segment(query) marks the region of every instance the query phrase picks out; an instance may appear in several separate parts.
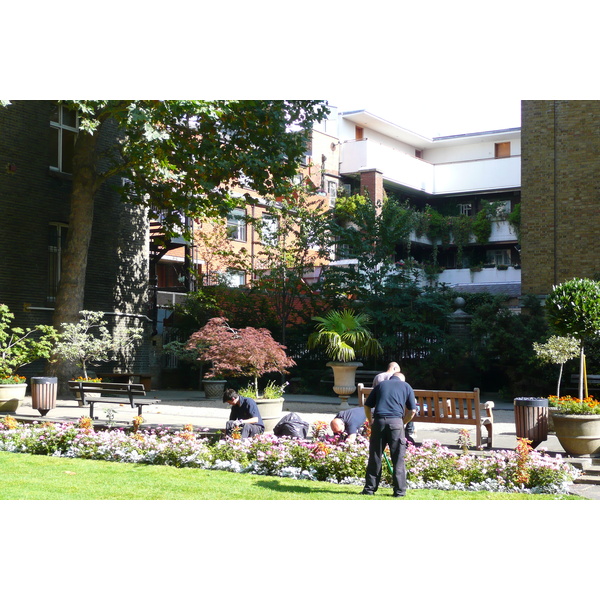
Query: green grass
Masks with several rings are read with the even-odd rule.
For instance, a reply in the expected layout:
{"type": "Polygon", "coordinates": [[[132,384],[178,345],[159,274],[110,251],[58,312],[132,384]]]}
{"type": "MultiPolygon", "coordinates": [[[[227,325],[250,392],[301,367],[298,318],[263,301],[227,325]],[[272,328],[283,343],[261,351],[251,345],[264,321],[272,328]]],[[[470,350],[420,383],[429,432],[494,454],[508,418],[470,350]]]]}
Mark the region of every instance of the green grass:
{"type": "MultiPolygon", "coordinates": [[[[139,465],[0,452],[0,499],[5,500],[365,500],[369,501],[392,500],[390,489],[381,489],[374,497],[366,498],[358,494],[360,487],[318,482],[187,468],[180,469],[166,466],[139,465]]],[[[405,500],[513,500],[580,499],[574,496],[489,493],[485,492],[462,492],[427,490],[408,491],[405,500]]]]}

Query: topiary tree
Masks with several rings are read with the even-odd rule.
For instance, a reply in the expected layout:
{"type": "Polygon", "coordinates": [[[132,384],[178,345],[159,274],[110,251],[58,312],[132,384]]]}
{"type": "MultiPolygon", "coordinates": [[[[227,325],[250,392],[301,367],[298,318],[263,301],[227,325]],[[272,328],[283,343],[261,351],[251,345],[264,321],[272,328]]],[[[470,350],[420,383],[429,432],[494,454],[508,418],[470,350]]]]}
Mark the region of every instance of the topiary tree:
{"type": "Polygon", "coordinates": [[[584,278],[575,278],[555,286],[545,302],[546,313],[550,327],[558,334],[564,336],[571,336],[580,341],[580,366],[579,397],[583,400],[583,391],[585,368],[585,360],[584,345],[585,341],[598,336],[600,332],[600,282],[584,278]]]}
{"type": "Polygon", "coordinates": [[[552,336],[544,343],[533,342],[533,348],[538,358],[544,363],[559,364],[560,368],[557,387],[557,396],[560,396],[560,387],[562,376],[564,363],[568,360],[574,358],[580,354],[580,344],[578,340],[569,336],[568,337],[556,336],[552,336]]]}

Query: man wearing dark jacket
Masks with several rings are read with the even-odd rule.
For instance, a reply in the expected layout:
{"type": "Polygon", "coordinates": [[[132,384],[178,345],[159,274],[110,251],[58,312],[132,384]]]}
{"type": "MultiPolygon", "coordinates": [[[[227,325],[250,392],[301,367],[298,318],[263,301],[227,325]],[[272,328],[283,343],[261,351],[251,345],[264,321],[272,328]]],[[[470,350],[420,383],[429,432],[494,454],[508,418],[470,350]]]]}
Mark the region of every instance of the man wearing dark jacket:
{"type": "Polygon", "coordinates": [[[365,410],[362,406],[353,408],[338,412],[330,424],[331,429],[334,435],[344,433],[347,435],[346,442],[353,442],[359,429],[363,426],[366,420],[365,410]]]}
{"type": "Polygon", "coordinates": [[[264,433],[264,425],[256,402],[250,398],[240,396],[238,392],[232,389],[226,389],[223,396],[223,402],[230,404],[231,408],[229,419],[226,424],[226,434],[231,435],[235,428],[241,428],[241,438],[247,438],[264,433]]]}
{"type": "Polygon", "coordinates": [[[365,412],[371,427],[368,461],[364,488],[361,494],[372,495],[377,491],[381,479],[382,457],[385,447],[389,445],[393,468],[393,497],[406,496],[406,473],[404,459],[406,448],[406,441],[404,427],[414,416],[417,408],[413,388],[394,374],[390,379],[383,381],[374,387],[365,403],[365,412]]]}

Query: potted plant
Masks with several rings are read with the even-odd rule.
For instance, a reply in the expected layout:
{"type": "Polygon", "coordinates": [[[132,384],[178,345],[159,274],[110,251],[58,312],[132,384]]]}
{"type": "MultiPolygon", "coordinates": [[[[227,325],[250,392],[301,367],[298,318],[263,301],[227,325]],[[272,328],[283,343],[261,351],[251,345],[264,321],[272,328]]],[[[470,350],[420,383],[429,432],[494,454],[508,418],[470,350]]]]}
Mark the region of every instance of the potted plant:
{"type": "Polygon", "coordinates": [[[575,278],[555,286],[544,303],[550,327],[560,335],[573,337],[580,342],[580,366],[579,399],[571,399],[567,402],[558,403],[553,414],[553,422],[557,438],[566,451],[573,454],[586,454],[597,455],[600,451],[600,410],[597,411],[595,400],[584,398],[583,390],[585,375],[585,356],[584,349],[585,341],[597,336],[600,331],[600,282],[588,279],[575,278]],[[583,444],[585,438],[589,443],[583,444]]]}
{"type": "Polygon", "coordinates": [[[208,372],[208,376],[228,376],[235,377],[244,376],[253,378],[254,397],[259,407],[267,431],[271,421],[280,415],[283,402],[282,395],[276,399],[265,398],[258,390],[258,377],[271,372],[287,373],[287,369],[297,364],[285,353],[286,348],[274,340],[269,331],[263,328],[259,329],[248,327],[241,329],[233,329],[223,317],[216,317],[209,320],[205,326],[190,336],[186,348],[197,352],[198,360],[211,363],[212,367],[208,372]],[[273,405],[274,415],[267,415],[268,405],[273,405]]]}
{"type": "Polygon", "coordinates": [[[38,325],[33,328],[24,329],[10,326],[14,316],[6,304],[0,304],[0,412],[11,412],[17,410],[20,400],[25,397],[27,384],[24,377],[17,374],[18,369],[40,358],[49,358],[57,335],[53,327],[45,325],[38,325]]]}
{"type": "Polygon", "coordinates": [[[356,390],[355,379],[356,371],[363,363],[354,361],[357,355],[364,356],[379,355],[383,350],[367,326],[372,321],[367,314],[361,313],[356,314],[353,310],[345,309],[341,311],[332,310],[323,317],[312,317],[317,323],[316,331],[309,335],[308,342],[308,348],[324,347],[326,353],[331,360],[326,364],[333,369],[334,377],[334,392],[341,398],[341,408],[348,408],[348,398],[356,390]]]}
{"type": "Polygon", "coordinates": [[[77,323],[61,323],[62,333],[59,334],[58,341],[54,349],[55,357],[72,362],[83,371],[83,375],[76,379],[92,382],[101,380],[99,378],[89,375],[88,370],[91,365],[112,360],[115,353],[128,347],[135,341],[142,338],[143,328],[127,328],[111,334],[106,327],[107,323],[103,318],[103,312],[87,311],[81,311],[82,317],[77,323]]]}

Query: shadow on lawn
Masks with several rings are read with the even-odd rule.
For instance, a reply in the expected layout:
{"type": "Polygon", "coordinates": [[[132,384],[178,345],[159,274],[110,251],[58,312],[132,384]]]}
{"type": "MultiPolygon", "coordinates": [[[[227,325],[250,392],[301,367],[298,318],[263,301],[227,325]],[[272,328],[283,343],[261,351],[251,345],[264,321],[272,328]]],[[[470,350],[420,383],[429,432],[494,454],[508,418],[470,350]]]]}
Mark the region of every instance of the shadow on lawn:
{"type": "Polygon", "coordinates": [[[277,492],[309,495],[313,495],[317,493],[335,494],[347,496],[358,495],[358,491],[353,489],[341,490],[332,489],[329,487],[326,488],[314,487],[309,488],[291,483],[276,481],[259,481],[254,484],[256,485],[277,492]]]}

